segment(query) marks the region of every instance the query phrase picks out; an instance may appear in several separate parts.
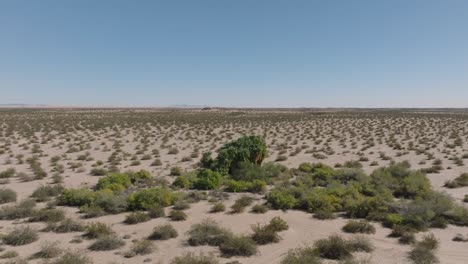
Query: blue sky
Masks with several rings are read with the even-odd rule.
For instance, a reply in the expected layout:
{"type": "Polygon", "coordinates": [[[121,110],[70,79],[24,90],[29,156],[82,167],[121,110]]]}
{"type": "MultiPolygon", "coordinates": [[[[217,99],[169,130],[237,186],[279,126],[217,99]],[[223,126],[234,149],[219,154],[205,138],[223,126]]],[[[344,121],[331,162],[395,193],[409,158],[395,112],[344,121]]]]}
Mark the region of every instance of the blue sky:
{"type": "Polygon", "coordinates": [[[0,103],[16,103],[89,106],[164,106],[181,104],[248,107],[468,107],[468,1],[394,0],[389,1],[333,0],[264,0],[193,0],[149,1],[43,0],[39,1],[3,0],[0,5],[0,103]]]}

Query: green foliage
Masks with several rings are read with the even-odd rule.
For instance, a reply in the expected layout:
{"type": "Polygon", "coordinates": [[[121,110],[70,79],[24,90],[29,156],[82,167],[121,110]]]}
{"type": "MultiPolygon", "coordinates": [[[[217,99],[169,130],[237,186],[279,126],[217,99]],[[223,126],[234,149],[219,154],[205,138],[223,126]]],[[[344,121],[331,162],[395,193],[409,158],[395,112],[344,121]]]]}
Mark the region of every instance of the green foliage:
{"type": "Polygon", "coordinates": [[[65,213],[63,210],[59,209],[49,209],[45,208],[34,212],[32,216],[29,220],[31,222],[59,222],[65,219],[65,213]]]}
{"type": "Polygon", "coordinates": [[[46,231],[52,231],[58,233],[59,233],[80,232],[85,231],[86,227],[83,224],[72,219],[66,219],[57,224],[55,223],[51,223],[47,226],[46,231]]]}
{"type": "Polygon", "coordinates": [[[4,243],[8,245],[15,246],[19,246],[29,244],[34,242],[38,240],[39,238],[37,231],[34,230],[28,226],[24,227],[15,228],[12,232],[11,232],[6,235],[2,238],[4,243]]]}
{"type": "Polygon", "coordinates": [[[244,211],[245,207],[246,207],[252,204],[253,200],[253,198],[249,196],[244,196],[246,195],[239,197],[231,207],[233,213],[240,213],[244,211]]]}
{"type": "Polygon", "coordinates": [[[203,169],[198,172],[196,181],[194,182],[193,186],[195,189],[206,190],[211,190],[219,188],[221,186],[222,178],[221,174],[220,174],[209,169],[203,169]]]}
{"type": "Polygon", "coordinates": [[[12,220],[24,218],[32,216],[34,212],[34,208],[36,204],[34,200],[24,200],[16,204],[7,206],[3,206],[0,210],[0,220],[12,220]]]}
{"type": "Polygon", "coordinates": [[[200,223],[192,225],[188,233],[189,238],[188,239],[188,244],[192,246],[199,246],[203,245],[218,246],[224,243],[227,239],[233,235],[231,232],[226,229],[221,227],[214,221],[210,219],[205,219],[200,223]]]}
{"type": "Polygon", "coordinates": [[[222,174],[231,174],[235,169],[239,168],[242,162],[249,162],[260,166],[267,154],[267,147],[265,141],[261,137],[255,136],[245,136],[224,145],[218,150],[218,155],[214,161],[209,154],[204,154],[202,158],[201,164],[222,174]]]}
{"type": "Polygon", "coordinates": [[[423,237],[421,241],[417,242],[409,253],[408,257],[413,263],[418,264],[428,264],[439,263],[439,261],[433,252],[439,247],[439,243],[433,234],[428,234],[423,237]]]}
{"type": "Polygon", "coordinates": [[[464,187],[468,186],[468,173],[462,173],[462,174],[453,180],[451,181],[447,181],[444,186],[450,188],[455,188],[464,187]]]}
{"type": "Polygon", "coordinates": [[[108,213],[115,214],[123,212],[127,209],[128,205],[128,197],[126,193],[120,192],[114,192],[108,189],[100,190],[95,193],[95,197],[94,204],[108,213]]]}
{"type": "Polygon", "coordinates": [[[259,245],[263,245],[271,243],[278,243],[281,239],[277,232],[268,225],[263,226],[259,224],[257,224],[251,226],[253,233],[252,235],[252,239],[259,245]]]}
{"type": "Polygon", "coordinates": [[[351,220],[346,223],[346,225],[342,228],[344,232],[351,233],[358,233],[373,234],[377,231],[376,230],[374,226],[368,222],[364,220],[359,221],[353,220],[351,220]]]}
{"type": "Polygon", "coordinates": [[[169,214],[169,218],[173,221],[182,221],[186,220],[188,216],[187,215],[184,211],[178,210],[172,210],[169,214]]]}
{"type": "Polygon", "coordinates": [[[88,248],[93,251],[105,251],[114,250],[119,248],[125,245],[125,242],[121,239],[114,235],[111,235],[107,236],[102,236],[98,237],[96,241],[91,244],[88,248]]]}
{"type": "Polygon", "coordinates": [[[52,264],[90,264],[92,263],[91,259],[87,256],[80,252],[74,252],[68,251],[70,252],[65,252],[61,257],[53,261],[52,264]]]}
{"type": "Polygon", "coordinates": [[[337,260],[342,259],[348,258],[352,256],[352,252],[347,241],[341,237],[337,235],[332,235],[325,239],[321,239],[315,242],[314,246],[320,257],[337,260]]]}
{"type": "Polygon", "coordinates": [[[132,183],[130,176],[128,174],[118,173],[112,173],[100,179],[99,180],[95,188],[98,190],[108,189],[114,191],[122,191],[129,187],[132,183]]]}
{"type": "Polygon", "coordinates": [[[137,192],[133,193],[129,196],[129,208],[132,210],[147,210],[152,207],[156,205],[163,206],[161,207],[166,207],[174,204],[177,199],[177,195],[168,188],[162,187],[153,187],[155,188],[144,189],[137,192]]]}
{"type": "Polygon", "coordinates": [[[59,195],[64,191],[64,187],[61,185],[57,184],[55,185],[46,185],[40,186],[32,193],[31,197],[36,199],[37,200],[35,201],[42,202],[46,201],[50,199],[50,197],[54,197],[59,195]]]}
{"type": "Polygon", "coordinates": [[[188,173],[190,174],[185,174],[177,177],[172,184],[175,187],[186,189],[190,189],[193,188],[194,183],[197,179],[197,175],[192,173],[188,173]]]}
{"type": "Polygon", "coordinates": [[[273,207],[271,208],[284,210],[291,209],[296,206],[297,201],[294,195],[290,194],[288,190],[278,189],[274,189],[266,196],[268,203],[273,207]]]}
{"type": "Polygon", "coordinates": [[[285,257],[281,260],[281,264],[321,264],[322,262],[317,253],[315,249],[311,247],[306,247],[304,248],[294,249],[289,251],[285,257]]]}
{"type": "Polygon", "coordinates": [[[260,193],[264,193],[266,189],[266,182],[265,182],[261,180],[255,180],[251,182],[243,181],[229,180],[225,182],[226,187],[225,190],[229,192],[245,192],[260,193]]]}
{"type": "Polygon", "coordinates": [[[226,241],[219,246],[220,250],[224,257],[238,256],[242,256],[246,257],[254,255],[258,252],[257,246],[254,241],[250,237],[246,236],[229,236],[226,241]]]}
{"type": "Polygon", "coordinates": [[[392,228],[395,226],[398,226],[402,224],[404,219],[402,218],[404,217],[399,214],[395,213],[391,213],[391,214],[386,215],[385,220],[384,218],[383,224],[385,227],[392,228]]]}
{"type": "Polygon", "coordinates": [[[169,224],[164,224],[166,225],[161,225],[154,228],[152,233],[148,238],[148,239],[155,240],[167,240],[172,238],[176,238],[178,236],[178,232],[177,231],[173,226],[169,224]]]}
{"type": "Polygon", "coordinates": [[[11,202],[15,202],[17,198],[17,196],[16,192],[10,189],[5,188],[1,188],[0,191],[0,204],[11,202]]]}
{"type": "Polygon", "coordinates": [[[106,237],[115,235],[115,233],[110,226],[104,223],[98,222],[94,222],[96,223],[91,223],[86,226],[86,232],[83,236],[87,238],[92,239],[100,237],[106,237]]]}
{"type": "Polygon", "coordinates": [[[151,219],[149,215],[147,213],[143,212],[133,212],[126,216],[124,223],[132,225],[132,224],[136,224],[149,221],[151,219]]]}
{"type": "Polygon", "coordinates": [[[95,193],[88,189],[82,188],[80,189],[65,189],[62,194],[58,198],[58,203],[61,205],[74,206],[78,206],[89,205],[93,203],[95,199],[95,193]]]}

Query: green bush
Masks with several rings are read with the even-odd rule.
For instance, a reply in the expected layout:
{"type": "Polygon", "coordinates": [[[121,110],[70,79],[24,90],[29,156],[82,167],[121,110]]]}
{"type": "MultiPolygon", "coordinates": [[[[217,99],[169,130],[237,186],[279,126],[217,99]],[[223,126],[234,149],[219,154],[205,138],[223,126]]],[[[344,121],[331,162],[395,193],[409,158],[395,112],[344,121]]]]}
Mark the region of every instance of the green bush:
{"type": "Polygon", "coordinates": [[[178,236],[178,232],[177,231],[172,225],[168,224],[163,224],[165,225],[161,225],[154,228],[152,233],[148,238],[148,239],[155,240],[167,240],[172,238],[176,238],[178,236]]]}
{"type": "Polygon", "coordinates": [[[194,174],[186,174],[179,176],[176,178],[172,184],[172,186],[184,189],[190,189],[193,187],[194,183],[197,179],[197,176],[194,174]]]}
{"type": "Polygon", "coordinates": [[[172,192],[169,188],[163,187],[153,187],[155,188],[144,189],[137,192],[133,193],[129,196],[129,205],[130,209],[135,210],[147,210],[153,206],[158,205],[164,207],[168,206],[173,205],[177,198],[176,194],[172,192]]]}
{"type": "Polygon", "coordinates": [[[364,220],[359,221],[355,220],[351,220],[346,223],[346,225],[342,228],[344,232],[351,233],[358,233],[373,234],[377,231],[376,230],[374,226],[368,222],[364,220]]]}
{"type": "Polygon", "coordinates": [[[149,215],[145,212],[133,212],[126,216],[124,223],[131,225],[149,221],[151,219],[149,215]]]}
{"type": "Polygon", "coordinates": [[[65,219],[65,213],[63,210],[59,209],[49,209],[45,208],[34,212],[30,219],[28,220],[31,222],[50,222],[52,223],[59,222],[65,219]]]}
{"type": "Polygon", "coordinates": [[[148,214],[150,217],[151,218],[156,218],[165,217],[165,212],[164,207],[163,207],[159,205],[157,205],[150,207],[148,210],[148,214]]]}
{"type": "Polygon", "coordinates": [[[36,206],[36,202],[33,200],[24,200],[14,205],[5,206],[1,207],[0,212],[0,220],[12,220],[24,218],[32,216],[34,212],[34,207],[36,206]]]}
{"type": "Polygon", "coordinates": [[[109,172],[106,169],[102,168],[93,168],[92,170],[91,168],[90,174],[94,176],[103,176],[107,174],[109,172]]]}
{"type": "Polygon", "coordinates": [[[132,184],[136,184],[140,182],[144,182],[152,179],[151,173],[149,171],[143,170],[136,171],[138,172],[130,171],[126,172],[130,179],[132,184]]]}
{"type": "Polygon", "coordinates": [[[81,232],[86,229],[84,225],[83,224],[72,219],[66,219],[58,223],[49,223],[45,230],[46,231],[52,231],[58,233],[80,232],[81,232]]]}
{"type": "Polygon", "coordinates": [[[413,263],[418,264],[426,264],[439,263],[439,261],[433,252],[438,248],[439,242],[432,233],[423,237],[421,241],[417,242],[409,253],[408,257],[413,263]]]}
{"type": "Polygon", "coordinates": [[[271,243],[278,243],[281,239],[276,230],[275,230],[269,225],[265,225],[263,226],[259,224],[257,224],[251,226],[253,232],[252,237],[253,240],[259,245],[263,245],[271,243]]]}
{"type": "Polygon", "coordinates": [[[169,214],[169,218],[173,221],[182,221],[186,220],[188,216],[187,215],[184,211],[178,210],[172,210],[169,214]]]}
{"type": "Polygon", "coordinates": [[[202,255],[204,254],[197,255],[193,254],[195,253],[189,252],[191,253],[186,253],[185,255],[178,257],[175,258],[171,260],[170,264],[219,264],[219,262],[214,256],[210,255],[202,255]]]}
{"type": "Polygon", "coordinates": [[[255,136],[245,136],[224,145],[218,150],[218,155],[214,161],[209,154],[204,154],[200,163],[207,168],[212,169],[224,175],[231,174],[235,169],[239,168],[242,162],[249,162],[258,165],[262,163],[267,154],[267,147],[265,141],[261,137],[255,136]]]}
{"type": "Polygon", "coordinates": [[[224,212],[226,209],[225,205],[223,203],[219,202],[218,202],[214,204],[213,205],[210,211],[212,213],[224,212]]]}
{"type": "Polygon", "coordinates": [[[233,205],[231,207],[233,213],[239,213],[243,212],[245,208],[253,203],[253,198],[248,196],[241,196],[241,197],[237,199],[233,205]]]}
{"type": "Polygon", "coordinates": [[[64,187],[63,186],[58,184],[59,185],[46,185],[40,186],[32,193],[31,197],[36,199],[38,202],[42,202],[46,201],[50,199],[50,197],[54,197],[59,195],[64,191],[64,187]]]}
{"type": "Polygon", "coordinates": [[[273,189],[267,196],[267,199],[268,203],[273,207],[271,208],[285,210],[294,208],[297,202],[296,198],[293,195],[283,191],[277,189],[273,189]]]}
{"type": "Polygon", "coordinates": [[[95,199],[95,193],[92,191],[88,189],[80,188],[82,189],[65,189],[62,194],[58,197],[58,202],[60,205],[73,206],[78,206],[89,205],[93,203],[95,199]]]}
{"type": "Polygon", "coordinates": [[[178,167],[179,166],[175,166],[171,168],[170,171],[170,175],[173,176],[178,176],[182,175],[183,171],[182,168],[178,167]]]}
{"type": "Polygon", "coordinates": [[[362,236],[363,235],[360,235],[356,236],[347,241],[349,247],[352,252],[358,251],[359,252],[371,252],[374,250],[374,246],[371,243],[368,237],[362,236]]]}
{"type": "Polygon", "coordinates": [[[132,184],[130,176],[128,174],[118,173],[112,173],[100,179],[99,180],[95,188],[98,190],[108,189],[114,191],[122,191],[129,187],[132,184]]]}
{"type": "Polygon", "coordinates": [[[95,199],[94,204],[103,210],[108,213],[115,214],[121,213],[127,210],[128,206],[128,195],[122,192],[120,193],[115,193],[108,189],[98,190],[100,191],[95,192],[95,199]]]}
{"type": "Polygon", "coordinates": [[[92,239],[100,237],[106,237],[115,235],[115,233],[110,226],[104,223],[98,222],[94,222],[96,223],[91,223],[86,226],[86,231],[84,235],[83,236],[89,239],[92,239]]]}
{"type": "Polygon", "coordinates": [[[192,246],[199,246],[203,245],[218,246],[224,243],[229,237],[234,236],[231,232],[226,229],[221,227],[214,221],[210,219],[205,219],[200,223],[192,225],[188,233],[189,238],[188,239],[188,244],[192,246]]]}
{"type": "Polygon", "coordinates": [[[251,211],[254,213],[261,214],[263,214],[267,212],[268,210],[268,206],[261,204],[257,204],[253,206],[251,211]]]}
{"type": "Polygon", "coordinates": [[[277,232],[285,231],[289,229],[289,226],[286,221],[281,218],[277,216],[278,217],[273,217],[270,221],[268,225],[271,229],[277,232]]]}
{"type": "MultiPolygon", "coordinates": [[[[154,245],[153,241],[147,240],[143,239],[145,240],[141,240],[134,242],[134,244],[131,249],[132,256],[133,255],[145,255],[150,254],[156,250],[156,246],[154,245]]],[[[127,257],[128,255],[124,256],[127,257]]]]}
{"type": "Polygon", "coordinates": [[[121,239],[114,235],[111,235],[107,236],[102,236],[98,237],[96,241],[91,244],[88,248],[93,251],[105,251],[114,250],[119,248],[125,245],[125,242],[121,239]]]}
{"type": "Polygon", "coordinates": [[[217,189],[221,186],[222,178],[221,174],[220,174],[209,169],[202,169],[197,175],[197,179],[194,183],[193,187],[197,189],[204,190],[210,190],[217,189]]]}
{"type": "Polygon", "coordinates": [[[246,257],[254,255],[258,252],[257,246],[254,241],[250,237],[244,236],[229,236],[219,247],[220,250],[223,256],[227,257],[236,256],[242,256],[246,257]]]}
{"type": "Polygon", "coordinates": [[[352,257],[352,252],[347,241],[341,237],[337,235],[332,235],[325,239],[321,239],[315,242],[314,246],[320,257],[337,260],[352,257]]]}
{"type": "Polygon", "coordinates": [[[281,264],[320,264],[322,263],[321,259],[317,256],[317,253],[315,249],[310,247],[306,247],[304,248],[294,249],[289,251],[285,257],[281,260],[281,264]]]}
{"type": "Polygon", "coordinates": [[[0,172],[0,179],[11,178],[15,176],[16,172],[17,171],[13,168],[9,168],[4,171],[0,172]]]}
{"type": "Polygon", "coordinates": [[[264,193],[266,189],[266,182],[261,180],[255,180],[251,182],[244,181],[228,180],[225,183],[226,188],[225,189],[226,191],[231,192],[245,192],[260,193],[264,193]]]}
{"type": "Polygon", "coordinates": [[[392,214],[388,214],[385,218],[383,222],[383,224],[385,227],[392,228],[395,226],[398,226],[402,224],[404,219],[402,218],[404,217],[399,214],[393,213],[392,214]]]}
{"type": "Polygon", "coordinates": [[[8,245],[15,246],[19,246],[29,244],[34,242],[38,240],[39,238],[37,231],[34,230],[28,226],[24,227],[15,228],[12,232],[11,232],[6,235],[2,238],[4,243],[8,245]]]}
{"type": "Polygon", "coordinates": [[[0,204],[12,202],[15,202],[17,198],[17,196],[16,192],[10,189],[5,188],[1,188],[0,191],[0,204]]]}
{"type": "Polygon", "coordinates": [[[453,180],[451,181],[447,181],[444,186],[448,188],[455,188],[464,187],[468,186],[468,173],[462,173],[462,174],[453,180]]]}

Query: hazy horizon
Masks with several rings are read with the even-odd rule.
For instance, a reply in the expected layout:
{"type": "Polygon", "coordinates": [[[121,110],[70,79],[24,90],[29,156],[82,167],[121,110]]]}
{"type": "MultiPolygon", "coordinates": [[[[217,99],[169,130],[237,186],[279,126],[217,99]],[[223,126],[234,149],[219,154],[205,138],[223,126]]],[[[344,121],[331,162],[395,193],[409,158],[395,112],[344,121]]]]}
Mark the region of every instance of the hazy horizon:
{"type": "Polygon", "coordinates": [[[66,1],[50,0],[40,1],[0,1],[0,76],[1,104],[95,107],[160,107],[188,105],[194,106],[284,108],[468,108],[468,28],[468,1],[304,1],[216,1],[212,0],[196,1],[66,1]]]}

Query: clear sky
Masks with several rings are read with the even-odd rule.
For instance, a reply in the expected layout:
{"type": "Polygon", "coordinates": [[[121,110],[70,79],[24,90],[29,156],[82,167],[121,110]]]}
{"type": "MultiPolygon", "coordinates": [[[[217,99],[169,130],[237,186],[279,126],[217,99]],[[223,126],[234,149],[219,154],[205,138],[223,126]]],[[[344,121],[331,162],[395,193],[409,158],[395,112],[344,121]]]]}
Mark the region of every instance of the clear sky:
{"type": "Polygon", "coordinates": [[[143,106],[200,105],[254,107],[468,107],[468,0],[304,0],[185,0],[150,1],[88,0],[1,0],[0,5],[0,104],[15,103],[87,106],[143,106]]]}

